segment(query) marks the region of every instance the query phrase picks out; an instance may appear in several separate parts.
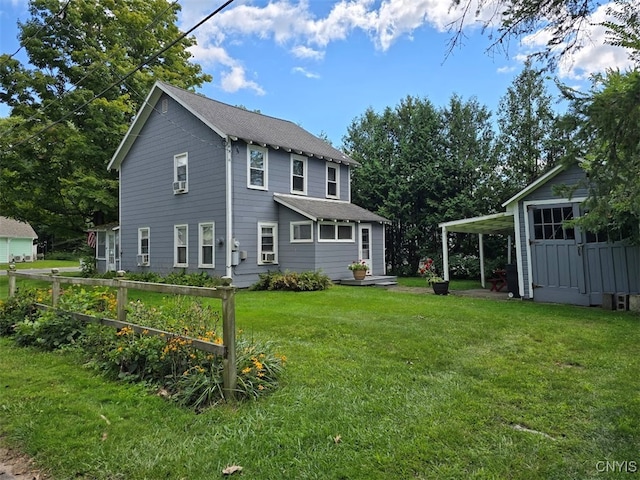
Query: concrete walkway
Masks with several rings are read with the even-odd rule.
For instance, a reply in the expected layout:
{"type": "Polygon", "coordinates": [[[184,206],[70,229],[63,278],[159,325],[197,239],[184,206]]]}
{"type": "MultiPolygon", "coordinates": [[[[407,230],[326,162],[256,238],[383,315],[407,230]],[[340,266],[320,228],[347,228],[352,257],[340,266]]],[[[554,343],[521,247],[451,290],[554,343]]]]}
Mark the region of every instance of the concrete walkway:
{"type": "MultiPolygon", "coordinates": [[[[51,273],[51,268],[36,268],[32,269],[22,269],[16,270],[19,272],[29,273],[46,274],[51,273]]],[[[58,267],[59,272],[81,272],[79,265],[78,267],[58,267]]],[[[7,270],[3,269],[0,272],[0,276],[7,275],[7,270]]]]}

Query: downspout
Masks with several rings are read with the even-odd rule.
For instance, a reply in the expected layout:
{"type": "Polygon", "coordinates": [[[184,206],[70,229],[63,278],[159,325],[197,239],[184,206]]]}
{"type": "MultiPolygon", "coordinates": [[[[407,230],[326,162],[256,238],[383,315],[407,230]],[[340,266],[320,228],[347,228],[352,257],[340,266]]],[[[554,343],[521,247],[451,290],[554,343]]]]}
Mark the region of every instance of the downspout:
{"type": "Polygon", "coordinates": [[[225,151],[226,197],[226,208],[225,215],[226,231],[225,235],[226,239],[225,244],[225,260],[226,270],[225,275],[233,279],[232,258],[233,234],[233,226],[232,222],[233,208],[232,203],[233,199],[232,190],[233,185],[232,178],[232,142],[228,135],[225,140],[225,151]]]}

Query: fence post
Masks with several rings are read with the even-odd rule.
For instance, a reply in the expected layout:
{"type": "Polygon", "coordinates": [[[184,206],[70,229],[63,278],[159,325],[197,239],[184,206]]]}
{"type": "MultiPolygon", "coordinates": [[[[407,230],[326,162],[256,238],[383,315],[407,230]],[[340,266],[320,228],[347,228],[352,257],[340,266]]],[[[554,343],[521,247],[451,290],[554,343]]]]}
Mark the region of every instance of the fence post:
{"type": "Polygon", "coordinates": [[[222,277],[223,286],[218,288],[224,292],[222,300],[223,334],[223,343],[226,349],[223,361],[223,391],[226,399],[231,402],[235,401],[235,394],[237,383],[236,350],[235,341],[236,341],[235,322],[235,287],[231,286],[232,279],[229,277],[222,277]]]}
{"type": "Polygon", "coordinates": [[[7,274],[9,278],[8,279],[8,297],[10,298],[14,296],[15,295],[16,287],[16,278],[15,273],[16,269],[15,265],[10,265],[7,274]]]}
{"type": "Polygon", "coordinates": [[[51,268],[52,282],[52,307],[56,307],[58,303],[60,295],[60,281],[56,278],[60,270],[56,268],[51,268]]]}
{"type": "MultiPolygon", "coordinates": [[[[128,302],[128,291],[127,287],[120,284],[117,291],[117,319],[120,321],[126,321],[126,306],[128,302]]],[[[117,281],[123,280],[126,272],[122,270],[117,271],[117,281]]]]}

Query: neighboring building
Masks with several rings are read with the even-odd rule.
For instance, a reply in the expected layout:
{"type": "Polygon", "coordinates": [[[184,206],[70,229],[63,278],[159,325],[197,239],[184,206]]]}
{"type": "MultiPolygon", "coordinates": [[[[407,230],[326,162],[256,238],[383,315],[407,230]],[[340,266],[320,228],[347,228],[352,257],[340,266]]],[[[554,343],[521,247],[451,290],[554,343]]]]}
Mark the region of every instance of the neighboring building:
{"type": "Polygon", "coordinates": [[[36,260],[37,250],[37,245],[34,244],[38,237],[32,227],[27,223],[19,221],[6,217],[0,216],[0,263],[23,262],[31,262],[36,260]]]}
{"type": "Polygon", "coordinates": [[[385,274],[384,218],[350,203],[350,170],[359,164],[330,145],[291,122],[227,105],[157,81],[107,167],[120,171],[120,268],[131,271],[154,271],[159,273],[205,271],[211,275],[232,276],[235,286],[246,287],[257,281],[259,274],[272,270],[299,271],[321,270],[334,280],[349,277],[347,266],[353,261],[363,259],[369,263],[371,275],[385,274]]]}
{"type": "Polygon", "coordinates": [[[95,261],[96,267],[99,272],[116,271],[120,270],[119,237],[119,225],[115,223],[97,226],[88,230],[87,242],[89,246],[95,250],[95,261]]]}
{"type": "MultiPolygon", "coordinates": [[[[568,166],[562,165],[556,167],[502,204],[507,209],[504,213],[442,223],[443,237],[449,232],[460,232],[484,234],[507,233],[514,235],[516,258],[518,294],[523,298],[539,301],[585,305],[602,305],[604,294],[628,295],[640,293],[640,247],[621,241],[608,241],[606,233],[594,233],[567,226],[565,222],[583,215],[581,203],[587,198],[587,189],[581,186],[586,179],[585,172],[577,165],[568,166]],[[559,185],[577,186],[570,199],[556,195],[554,187],[559,185]]],[[[443,249],[446,264],[447,252],[443,242],[443,249]]]]}

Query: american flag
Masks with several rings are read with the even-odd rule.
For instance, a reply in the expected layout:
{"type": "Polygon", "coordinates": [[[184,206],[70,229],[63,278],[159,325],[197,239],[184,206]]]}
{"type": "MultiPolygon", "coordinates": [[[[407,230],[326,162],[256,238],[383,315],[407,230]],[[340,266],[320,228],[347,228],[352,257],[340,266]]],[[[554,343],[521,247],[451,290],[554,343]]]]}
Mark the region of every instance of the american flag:
{"type": "Polygon", "coordinates": [[[96,244],[96,232],[94,231],[89,231],[87,235],[87,243],[89,247],[94,248],[95,248],[96,244]]]}

